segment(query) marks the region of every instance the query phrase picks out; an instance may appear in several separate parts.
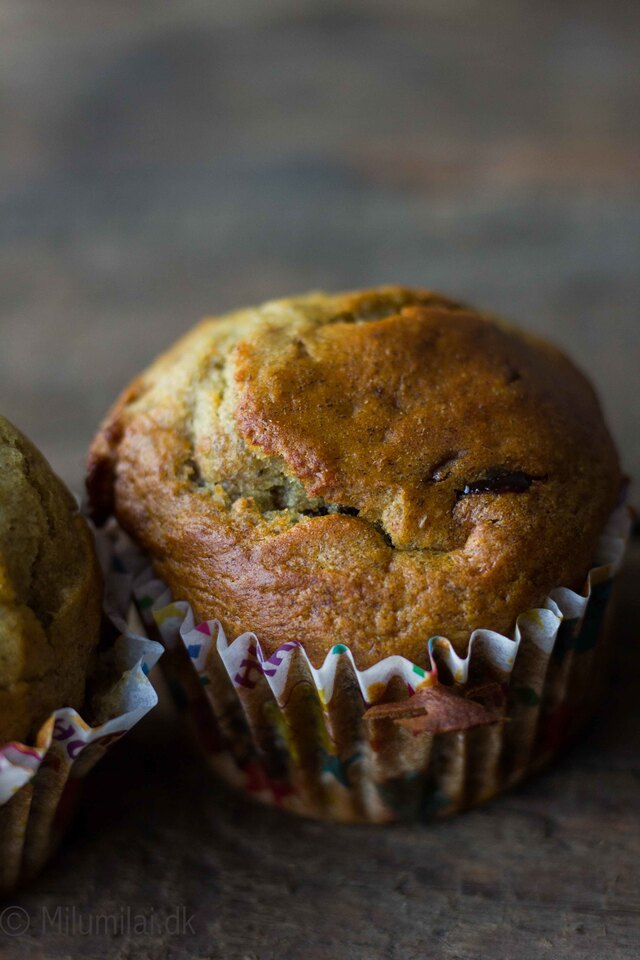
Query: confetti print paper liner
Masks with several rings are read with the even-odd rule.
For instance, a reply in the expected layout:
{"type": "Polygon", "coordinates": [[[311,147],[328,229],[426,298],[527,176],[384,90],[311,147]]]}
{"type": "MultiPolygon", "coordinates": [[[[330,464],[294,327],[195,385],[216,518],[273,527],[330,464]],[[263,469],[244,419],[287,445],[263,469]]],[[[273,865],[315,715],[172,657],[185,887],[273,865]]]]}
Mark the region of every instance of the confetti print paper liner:
{"type": "Polygon", "coordinates": [[[130,578],[108,564],[116,558],[109,537],[98,533],[97,545],[106,579],[105,609],[119,636],[100,658],[98,674],[111,680],[104,691],[94,697],[90,715],[102,721],[91,726],[75,710],[66,708],[56,710],[39,730],[34,745],[30,746],[15,742],[0,746],[0,894],[34,876],[44,864],[57,845],[72,814],[80,782],[110,746],[135,725],[157,702],[157,696],[147,676],[162,652],[161,644],[129,631],[125,621],[130,600],[130,578]]]}
{"type": "Polygon", "coordinates": [[[606,676],[607,636],[603,620],[614,576],[622,560],[630,525],[629,509],[623,505],[610,518],[582,594],[565,588],[554,589],[542,607],[520,615],[512,639],[488,630],[473,631],[465,657],[458,656],[447,639],[437,636],[427,642],[432,668],[427,671],[400,656],[389,657],[363,671],[357,668],[347,642],[333,646],[319,670],[313,667],[304,651],[304,640],[285,644],[266,657],[255,634],[245,633],[230,642],[216,619],[197,624],[189,602],[173,601],[166,586],[155,578],[146,560],[124,537],[118,545],[119,562],[132,575],[135,600],[151,635],[160,636],[168,654],[162,661],[179,703],[184,705],[216,770],[228,781],[264,801],[301,814],[338,820],[383,821],[449,814],[479,802],[512,785],[555,755],[590,714],[606,676]],[[461,698],[483,690],[491,692],[494,722],[429,729],[412,715],[414,704],[457,696],[461,698]],[[409,707],[403,719],[372,705],[404,700],[409,707]]]}

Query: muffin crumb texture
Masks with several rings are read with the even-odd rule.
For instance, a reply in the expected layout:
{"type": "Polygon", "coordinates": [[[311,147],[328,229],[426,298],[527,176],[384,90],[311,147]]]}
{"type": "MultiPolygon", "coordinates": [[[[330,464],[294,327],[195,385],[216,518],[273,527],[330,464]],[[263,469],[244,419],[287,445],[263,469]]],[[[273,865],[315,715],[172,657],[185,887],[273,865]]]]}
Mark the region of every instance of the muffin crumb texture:
{"type": "Polygon", "coordinates": [[[37,449],[6,420],[0,416],[0,744],[13,740],[24,741],[31,739],[53,710],[62,707],[82,708],[89,660],[98,642],[101,604],[101,580],[90,531],[74,500],[37,449]]]}
{"type": "Polygon", "coordinates": [[[615,505],[620,481],[617,456],[592,387],[558,349],[501,321],[429,291],[390,287],[339,295],[311,294],[205,320],[132,383],[108,416],[91,448],[87,486],[96,516],[112,513],[148,553],[176,598],[189,599],[200,619],[219,617],[229,637],[253,629],[268,653],[286,641],[299,640],[317,666],[336,642],[349,645],[360,668],[397,653],[426,666],[428,637],[444,634],[463,654],[471,631],[479,626],[509,634],[519,614],[540,604],[554,586],[581,588],[607,517],[615,505]]]}

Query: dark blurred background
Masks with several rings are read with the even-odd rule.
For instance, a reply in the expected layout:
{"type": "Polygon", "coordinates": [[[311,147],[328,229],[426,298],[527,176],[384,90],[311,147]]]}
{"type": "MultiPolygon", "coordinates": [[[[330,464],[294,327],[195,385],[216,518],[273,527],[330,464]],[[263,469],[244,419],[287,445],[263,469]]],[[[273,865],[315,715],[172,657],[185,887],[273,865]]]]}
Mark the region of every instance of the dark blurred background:
{"type": "Polygon", "coordinates": [[[203,314],[312,288],[336,289],[389,282],[429,285],[513,317],[565,346],[597,382],[629,470],[640,475],[637,384],[640,288],[640,127],[639,122],[640,4],[558,0],[413,0],[309,2],[305,0],[180,0],[0,0],[0,408],[41,445],[65,480],[79,487],[84,450],[102,413],[128,378],[203,314]]]}

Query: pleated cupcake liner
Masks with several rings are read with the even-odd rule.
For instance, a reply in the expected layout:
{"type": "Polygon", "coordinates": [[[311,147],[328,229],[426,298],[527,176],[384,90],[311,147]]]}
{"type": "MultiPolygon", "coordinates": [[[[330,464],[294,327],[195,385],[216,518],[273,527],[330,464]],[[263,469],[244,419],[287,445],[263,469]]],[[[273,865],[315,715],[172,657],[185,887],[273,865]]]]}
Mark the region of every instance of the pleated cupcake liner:
{"type": "Polygon", "coordinates": [[[106,582],[104,607],[115,638],[100,654],[94,681],[99,688],[84,711],[85,719],[75,709],[61,708],[52,713],[39,730],[33,744],[11,742],[0,746],[0,895],[35,876],[55,851],[74,812],[81,782],[110,746],[124,736],[157,702],[157,696],[147,675],[164,650],[161,644],[128,629],[127,618],[131,601],[130,579],[117,565],[117,556],[108,533],[97,532],[97,546],[106,582]]]}
{"type": "Polygon", "coordinates": [[[301,642],[286,642],[270,655],[264,652],[256,635],[247,631],[230,642],[217,619],[198,623],[189,602],[173,599],[166,585],[155,577],[149,562],[123,533],[115,544],[119,563],[130,574],[132,594],[150,635],[158,637],[168,651],[162,665],[178,701],[185,709],[215,769],[227,781],[260,800],[302,815],[334,820],[381,822],[446,815],[470,807],[513,785],[553,757],[592,713],[606,677],[610,645],[605,616],[614,579],[622,560],[630,527],[630,512],[624,503],[613,513],[604,531],[582,594],[563,587],[552,591],[541,607],[519,615],[512,638],[482,628],[472,632],[465,657],[458,655],[446,637],[432,637],[428,642],[430,669],[425,669],[398,655],[386,658],[366,669],[358,669],[347,643],[333,645],[320,669],[313,666],[301,642]]]}

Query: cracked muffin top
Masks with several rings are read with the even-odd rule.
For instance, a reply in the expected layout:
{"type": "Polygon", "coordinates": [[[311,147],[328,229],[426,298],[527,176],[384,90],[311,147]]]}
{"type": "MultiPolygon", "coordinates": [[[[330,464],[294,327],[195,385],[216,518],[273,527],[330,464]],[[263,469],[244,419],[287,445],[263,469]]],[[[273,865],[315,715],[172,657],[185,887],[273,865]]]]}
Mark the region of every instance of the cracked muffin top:
{"type": "Polygon", "coordinates": [[[0,745],[12,740],[23,741],[31,739],[53,710],[62,707],[82,708],[90,657],[98,642],[102,593],[101,578],[90,532],[73,498],[36,448],[4,418],[0,417],[0,745]]]}
{"type": "Polygon", "coordinates": [[[395,653],[425,666],[427,639],[443,634],[463,653],[474,627],[512,632],[517,615],[541,603],[554,586],[582,587],[607,517],[615,505],[621,481],[617,456],[592,387],[559,350],[498,320],[428,291],[390,287],[337,295],[315,294],[273,302],[202,322],[131,384],[103,423],[89,454],[88,492],[95,514],[103,518],[111,512],[148,553],[176,598],[189,600],[201,619],[218,617],[230,638],[252,629],[268,653],[286,641],[301,641],[317,667],[335,642],[349,645],[360,668],[395,653]]]}

